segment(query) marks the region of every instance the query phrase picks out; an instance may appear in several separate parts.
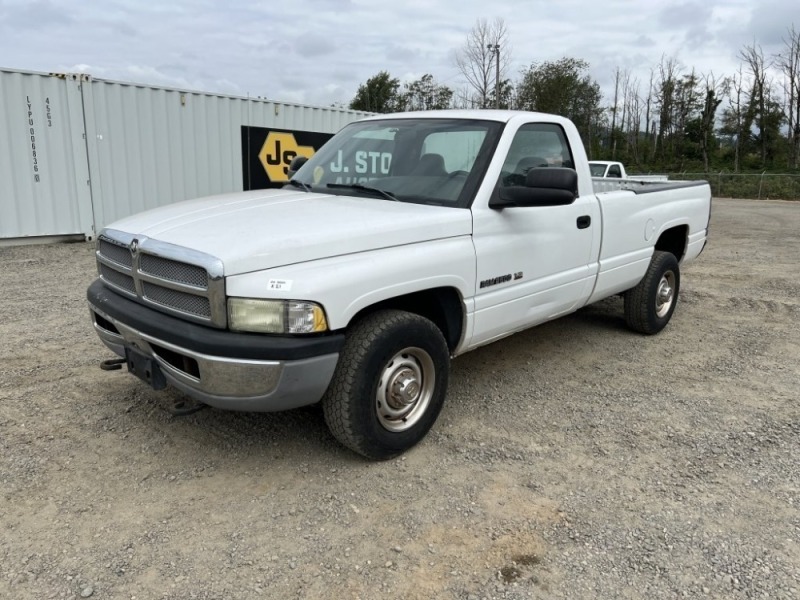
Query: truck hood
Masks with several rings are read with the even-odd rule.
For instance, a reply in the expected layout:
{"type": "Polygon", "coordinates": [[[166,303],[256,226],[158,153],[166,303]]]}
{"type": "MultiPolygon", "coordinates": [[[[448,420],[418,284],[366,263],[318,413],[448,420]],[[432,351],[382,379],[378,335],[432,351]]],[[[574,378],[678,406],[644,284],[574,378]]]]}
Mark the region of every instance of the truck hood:
{"type": "Polygon", "coordinates": [[[398,202],[376,198],[332,195],[290,190],[260,190],[214,196],[173,204],[138,214],[113,223],[108,228],[196,250],[214,256],[223,262],[225,275],[233,275],[329,257],[470,234],[472,229],[471,211],[463,209],[398,202]]]}

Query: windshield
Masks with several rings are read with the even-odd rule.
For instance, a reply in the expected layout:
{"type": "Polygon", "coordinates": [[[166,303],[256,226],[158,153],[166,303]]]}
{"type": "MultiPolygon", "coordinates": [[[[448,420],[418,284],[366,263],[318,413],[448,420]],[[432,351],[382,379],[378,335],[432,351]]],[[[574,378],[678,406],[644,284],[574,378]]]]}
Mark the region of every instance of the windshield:
{"type": "Polygon", "coordinates": [[[350,124],[330,140],[294,175],[293,180],[315,192],[355,195],[379,199],[461,207],[468,207],[488,165],[503,125],[498,122],[458,119],[405,118],[367,121],[350,124]]]}
{"type": "Polygon", "coordinates": [[[592,178],[593,177],[603,177],[606,169],[606,165],[597,163],[590,162],[589,165],[592,178]]]}

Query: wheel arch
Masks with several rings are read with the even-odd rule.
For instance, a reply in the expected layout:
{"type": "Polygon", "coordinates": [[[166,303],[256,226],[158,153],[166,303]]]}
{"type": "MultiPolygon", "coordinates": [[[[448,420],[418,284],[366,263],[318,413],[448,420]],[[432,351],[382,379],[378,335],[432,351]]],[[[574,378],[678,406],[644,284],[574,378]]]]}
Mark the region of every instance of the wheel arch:
{"type": "Polygon", "coordinates": [[[433,322],[441,331],[451,353],[458,346],[464,335],[465,319],[465,312],[462,294],[454,287],[444,286],[409,293],[381,300],[359,310],[349,321],[348,327],[368,315],[380,310],[389,309],[402,310],[422,316],[433,322]]]}
{"type": "Polygon", "coordinates": [[[668,228],[661,232],[654,248],[657,251],[669,252],[675,256],[679,263],[683,258],[686,252],[688,241],[689,227],[686,223],[668,228]]]}

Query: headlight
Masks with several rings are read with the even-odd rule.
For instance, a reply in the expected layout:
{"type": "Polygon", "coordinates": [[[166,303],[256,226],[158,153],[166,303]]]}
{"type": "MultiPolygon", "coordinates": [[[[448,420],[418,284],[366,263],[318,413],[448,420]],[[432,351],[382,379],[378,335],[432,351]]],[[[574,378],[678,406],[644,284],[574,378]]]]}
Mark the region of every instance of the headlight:
{"type": "Polygon", "coordinates": [[[327,322],[323,308],[315,303],[311,302],[287,300],[271,300],[240,298],[228,298],[228,321],[230,329],[240,331],[280,334],[304,334],[328,331],[327,322]]]}

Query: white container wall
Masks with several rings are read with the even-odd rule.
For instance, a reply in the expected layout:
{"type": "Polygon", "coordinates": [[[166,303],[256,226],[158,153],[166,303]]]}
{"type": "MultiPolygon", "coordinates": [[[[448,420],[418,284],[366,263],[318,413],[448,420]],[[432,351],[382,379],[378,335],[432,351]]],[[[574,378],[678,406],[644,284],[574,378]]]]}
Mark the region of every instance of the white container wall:
{"type": "Polygon", "coordinates": [[[93,224],[90,186],[84,132],[80,76],[58,76],[10,71],[0,71],[0,238],[91,233],[93,224]]]}
{"type": "Polygon", "coordinates": [[[87,75],[50,75],[0,69],[0,239],[51,235],[82,234],[90,240],[105,225],[130,214],[187,199],[250,188],[250,182],[243,182],[243,166],[250,157],[243,157],[243,127],[256,127],[313,134],[331,134],[368,113],[332,108],[313,107],[94,79],[87,75]]]}

